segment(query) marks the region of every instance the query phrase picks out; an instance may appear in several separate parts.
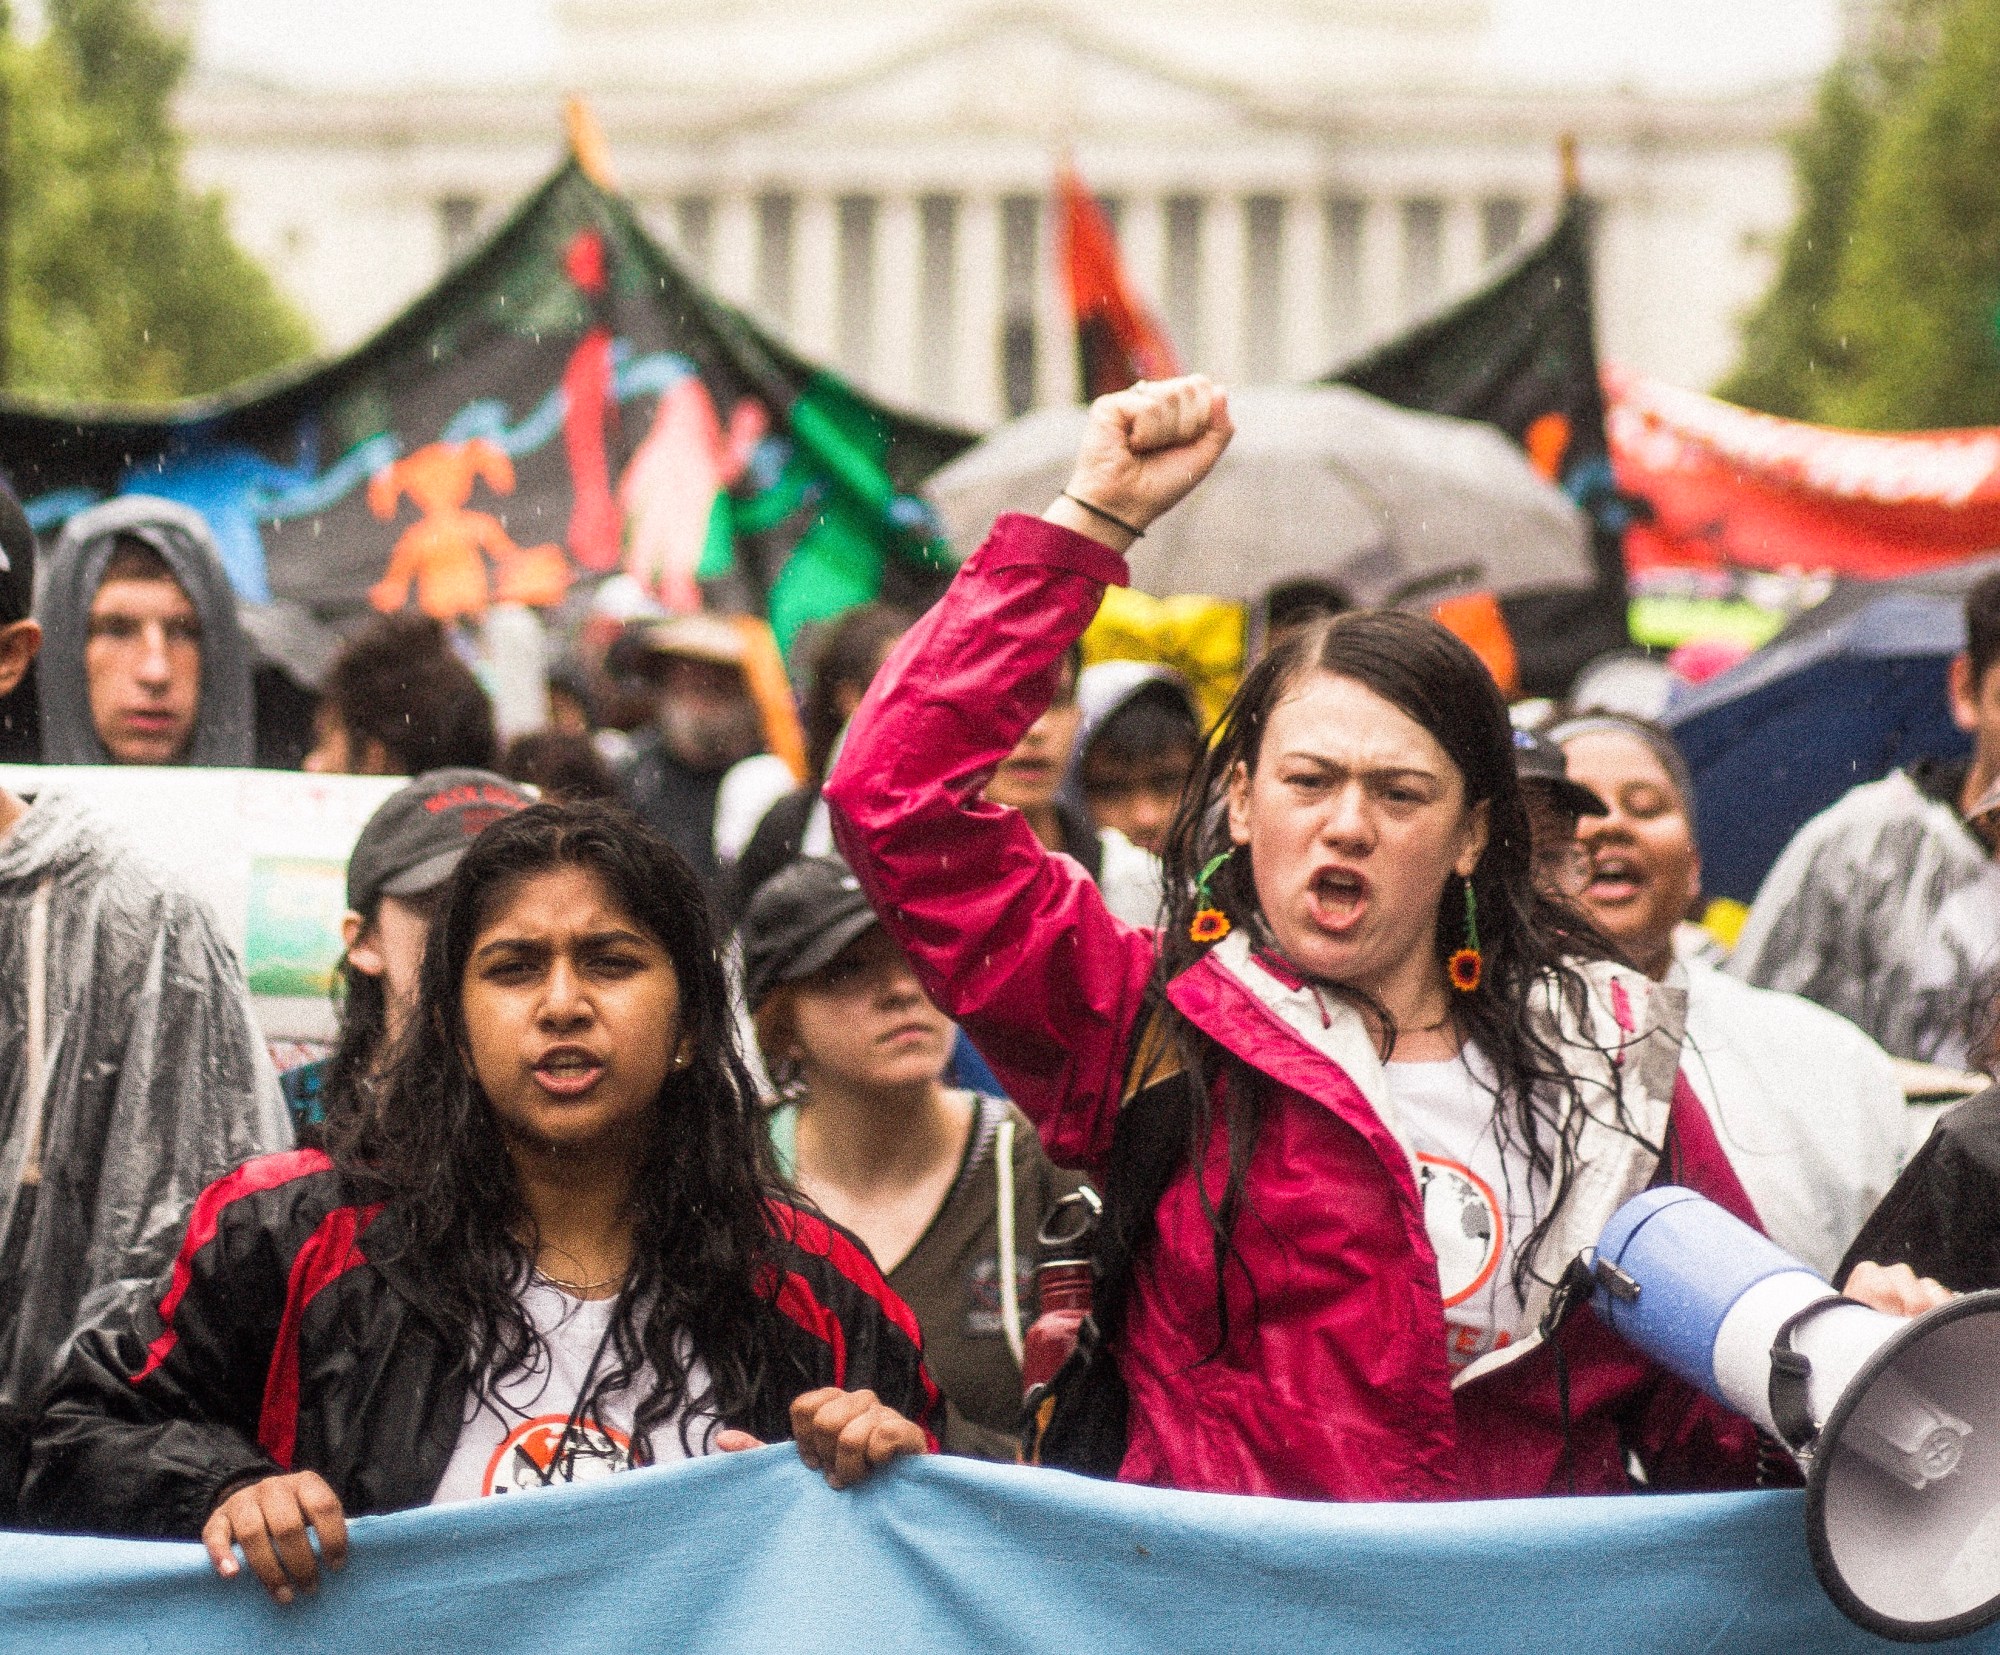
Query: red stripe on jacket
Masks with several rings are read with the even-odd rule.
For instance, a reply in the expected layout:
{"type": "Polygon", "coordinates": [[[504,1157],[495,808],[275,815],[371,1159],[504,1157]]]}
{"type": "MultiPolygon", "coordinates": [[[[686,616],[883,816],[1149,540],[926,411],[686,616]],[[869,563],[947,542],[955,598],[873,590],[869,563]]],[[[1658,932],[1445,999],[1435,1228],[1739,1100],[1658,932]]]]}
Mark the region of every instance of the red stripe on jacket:
{"type": "Polygon", "coordinates": [[[807,1251],[828,1259],[842,1276],[876,1302],[890,1322],[921,1349],[922,1338],[918,1320],[905,1301],[889,1286],[876,1263],[847,1237],[816,1216],[800,1209],[773,1204],[774,1211],[790,1226],[790,1238],[807,1251]]]}
{"type": "Polygon", "coordinates": [[[330,1157],[318,1149],[301,1149],[256,1157],[207,1187],[197,1199],[158,1312],[165,1327],[149,1347],[146,1363],[132,1378],[134,1385],[146,1379],[168,1356],[178,1340],[173,1318],[190,1284],[195,1255],[216,1236],[224,1209],[237,1200],[332,1167],[330,1157]]]}
{"type": "Polygon", "coordinates": [[[318,1293],[349,1270],[366,1262],[356,1242],[381,1209],[381,1202],[365,1207],[343,1206],[328,1213],[294,1259],[289,1279],[285,1308],[267,1374],[258,1430],[258,1444],[285,1470],[291,1470],[295,1448],[299,1398],[300,1328],[304,1313],[318,1293]]]}
{"type": "Polygon", "coordinates": [[[793,1272],[778,1274],[773,1301],[777,1308],[797,1325],[819,1338],[830,1346],[833,1368],[833,1382],[836,1387],[845,1388],[847,1360],[844,1330],[837,1315],[820,1301],[804,1278],[793,1272]]]}
{"type": "MultiPolygon", "coordinates": [[[[789,1227],[790,1239],[807,1251],[827,1259],[846,1280],[873,1300],[888,1320],[911,1341],[918,1358],[918,1374],[924,1397],[923,1417],[917,1421],[936,1452],[937,1438],[928,1423],[935,1415],[941,1394],[922,1357],[922,1331],[913,1311],[888,1283],[871,1257],[842,1233],[820,1218],[801,1209],[773,1201],[771,1211],[789,1227]]],[[[785,1302],[782,1283],[777,1305],[808,1331],[819,1333],[819,1328],[793,1311],[785,1302]]],[[[829,1315],[801,1278],[792,1275],[787,1280],[798,1282],[819,1312],[829,1315]]],[[[837,1365],[844,1372],[844,1347],[837,1347],[837,1365]]]]}

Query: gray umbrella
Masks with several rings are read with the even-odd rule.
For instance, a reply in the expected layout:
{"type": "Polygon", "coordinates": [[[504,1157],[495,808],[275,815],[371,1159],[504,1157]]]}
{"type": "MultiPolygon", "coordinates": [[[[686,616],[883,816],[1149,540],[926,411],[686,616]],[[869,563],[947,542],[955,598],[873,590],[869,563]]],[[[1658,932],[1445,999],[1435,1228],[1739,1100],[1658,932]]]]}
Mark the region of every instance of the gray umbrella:
{"type": "MultiPolygon", "coordinates": [[[[1159,596],[1189,592],[1250,601],[1280,582],[1309,576],[1341,582],[1362,603],[1375,605],[1418,586],[1434,597],[1480,587],[1506,593],[1532,588],[1589,586],[1594,579],[1586,519],[1568,498],[1537,475],[1516,445],[1488,425],[1403,409],[1346,386],[1254,387],[1230,395],[1237,435],[1216,470],[1191,497],[1153,527],[1129,555],[1135,586],[1159,596]]],[[[955,550],[969,555],[1001,511],[1042,512],[1064,485],[1087,414],[1081,407],[1031,413],[1001,428],[929,479],[922,491],[937,509],[955,550]]]]}

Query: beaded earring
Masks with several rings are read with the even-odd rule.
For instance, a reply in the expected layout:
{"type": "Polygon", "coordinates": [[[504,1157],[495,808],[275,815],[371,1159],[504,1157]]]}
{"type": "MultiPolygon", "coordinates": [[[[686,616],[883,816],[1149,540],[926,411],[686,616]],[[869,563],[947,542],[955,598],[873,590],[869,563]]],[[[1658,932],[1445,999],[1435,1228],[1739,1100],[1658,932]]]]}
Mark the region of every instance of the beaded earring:
{"type": "Polygon", "coordinates": [[[1476,918],[1476,901],[1471,880],[1465,880],[1465,943],[1448,958],[1448,974],[1453,988],[1459,992],[1469,994],[1477,990],[1481,983],[1483,960],[1479,945],[1476,918]]]}
{"type": "Polygon", "coordinates": [[[1201,870],[1197,879],[1197,894],[1200,904],[1190,924],[1190,939],[1199,944],[1217,943],[1229,934],[1232,927],[1228,917],[1215,903],[1210,893],[1210,881],[1235,852],[1232,847],[1210,859],[1201,870]]]}

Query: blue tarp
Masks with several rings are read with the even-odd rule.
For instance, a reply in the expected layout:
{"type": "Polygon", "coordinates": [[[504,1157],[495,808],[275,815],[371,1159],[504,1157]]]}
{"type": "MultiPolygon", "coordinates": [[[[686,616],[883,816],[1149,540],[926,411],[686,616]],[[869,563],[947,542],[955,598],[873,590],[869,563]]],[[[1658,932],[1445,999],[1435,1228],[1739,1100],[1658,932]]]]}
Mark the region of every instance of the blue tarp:
{"type": "Polygon", "coordinates": [[[1785,845],[1805,822],[1854,787],[1921,758],[1954,758],[1968,751],[1968,739],[1952,722],[1946,691],[1947,664],[1964,646],[1963,602],[1970,585],[2000,568],[2000,559],[1981,559],[1894,581],[1842,583],[1822,604],[1798,617],[1763,649],[1678,702],[1665,718],[1683,747],[1694,781],[1705,894],[1749,902],[1785,845]]]}
{"type": "MultiPolygon", "coordinates": [[[[939,1457],[900,1465],[858,1490],[835,1494],[783,1447],[623,1475],[600,1483],[355,1522],[350,1565],[313,1600],[279,1610],[248,1577],[222,1583],[194,1545],[0,1535],[0,1649],[50,1655],[201,1655],[260,1648],[312,1655],[690,1651],[1134,1651],[1460,1651],[1837,1652],[1889,1648],[1849,1625],[1822,1595],[1808,1562],[1798,1493],[1389,1506],[1340,1506],[1162,1492],[939,1457]]],[[[2000,1629],[1943,1647],[2000,1652],[2000,1629]]]]}

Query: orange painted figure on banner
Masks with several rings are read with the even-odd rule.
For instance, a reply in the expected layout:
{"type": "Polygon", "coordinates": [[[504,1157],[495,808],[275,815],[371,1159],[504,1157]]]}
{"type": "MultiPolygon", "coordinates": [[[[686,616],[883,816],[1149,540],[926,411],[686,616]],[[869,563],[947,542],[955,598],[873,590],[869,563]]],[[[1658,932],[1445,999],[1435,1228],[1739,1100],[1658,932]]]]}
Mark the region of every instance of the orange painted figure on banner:
{"type": "Polygon", "coordinates": [[[562,549],[552,543],[523,548],[515,543],[497,517],[467,508],[475,483],[482,480],[498,495],[510,494],[516,485],[513,466],[505,451],[484,438],[427,445],[374,475],[368,487],[369,508],[380,519],[393,520],[400,498],[406,494],[422,515],[397,540],[384,576],[369,591],[372,606],[392,614],[404,608],[414,583],[418,605],[426,614],[444,620],[483,614],[490,602],[515,602],[543,608],[560,602],[572,578],[562,549]],[[494,566],[489,582],[487,560],[494,566]]]}

